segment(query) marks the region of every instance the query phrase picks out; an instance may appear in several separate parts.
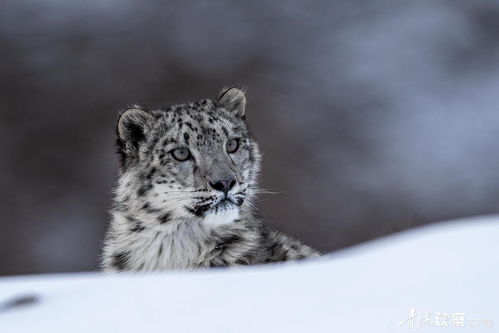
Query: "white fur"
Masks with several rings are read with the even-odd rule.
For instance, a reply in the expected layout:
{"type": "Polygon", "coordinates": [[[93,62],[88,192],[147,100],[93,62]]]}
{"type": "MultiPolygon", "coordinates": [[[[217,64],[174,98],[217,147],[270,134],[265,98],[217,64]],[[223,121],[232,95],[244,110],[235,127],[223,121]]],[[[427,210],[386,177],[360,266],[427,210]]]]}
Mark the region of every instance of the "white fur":
{"type": "Polygon", "coordinates": [[[204,218],[202,222],[203,224],[214,227],[232,223],[239,218],[239,209],[236,205],[231,205],[226,208],[215,211],[210,211],[204,218]]]}

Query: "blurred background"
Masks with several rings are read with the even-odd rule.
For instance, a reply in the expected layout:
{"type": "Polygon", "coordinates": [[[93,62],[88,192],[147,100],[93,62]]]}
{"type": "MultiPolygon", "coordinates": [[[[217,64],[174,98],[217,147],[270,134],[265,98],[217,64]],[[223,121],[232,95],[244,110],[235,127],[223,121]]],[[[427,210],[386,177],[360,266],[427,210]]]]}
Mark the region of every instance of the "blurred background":
{"type": "Polygon", "coordinates": [[[95,270],[107,222],[112,189],[117,177],[117,159],[114,152],[114,127],[118,109],[133,102],[153,107],[216,96],[221,86],[237,84],[247,88],[249,123],[264,152],[262,187],[283,193],[261,197],[260,205],[266,218],[276,227],[324,251],[332,251],[409,228],[445,219],[499,212],[499,3],[486,1],[295,1],[142,1],[90,0],[79,2],[58,0],[0,1],[0,254],[0,275],[95,270]]]}

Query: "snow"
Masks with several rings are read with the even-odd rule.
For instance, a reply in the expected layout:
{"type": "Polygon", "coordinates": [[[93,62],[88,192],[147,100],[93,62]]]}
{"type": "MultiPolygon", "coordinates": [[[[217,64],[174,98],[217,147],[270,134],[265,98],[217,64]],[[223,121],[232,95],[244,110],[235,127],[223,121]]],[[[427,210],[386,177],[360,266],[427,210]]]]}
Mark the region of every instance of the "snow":
{"type": "Polygon", "coordinates": [[[413,309],[419,313],[462,313],[465,317],[464,327],[422,327],[420,330],[474,332],[491,331],[491,329],[472,327],[473,320],[484,319],[499,326],[499,296],[498,292],[499,268],[497,257],[499,250],[499,216],[486,216],[439,223],[390,236],[329,255],[319,259],[304,262],[188,272],[168,272],[148,275],[89,273],[9,277],[0,278],[0,332],[38,332],[144,332],[151,331],[174,332],[400,332],[408,330],[409,311],[413,309]],[[8,307],[8,302],[21,297],[36,298],[29,304],[8,307]]]}

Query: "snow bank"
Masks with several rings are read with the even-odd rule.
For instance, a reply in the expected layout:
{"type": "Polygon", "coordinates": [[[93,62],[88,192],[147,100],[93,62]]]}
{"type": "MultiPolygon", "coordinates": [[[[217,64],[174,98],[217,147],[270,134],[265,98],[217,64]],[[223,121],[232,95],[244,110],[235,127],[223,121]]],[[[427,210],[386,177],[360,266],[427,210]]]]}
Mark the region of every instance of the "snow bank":
{"type": "Polygon", "coordinates": [[[499,245],[499,216],[490,216],[440,223],[387,237],[315,260],[295,263],[189,272],[169,272],[149,275],[88,273],[13,277],[0,278],[0,332],[65,332],[145,332],[149,331],[178,332],[390,332],[407,331],[411,326],[438,331],[492,331],[485,326],[499,325],[498,261],[499,245]],[[426,316],[432,320],[421,321],[426,316]]]}

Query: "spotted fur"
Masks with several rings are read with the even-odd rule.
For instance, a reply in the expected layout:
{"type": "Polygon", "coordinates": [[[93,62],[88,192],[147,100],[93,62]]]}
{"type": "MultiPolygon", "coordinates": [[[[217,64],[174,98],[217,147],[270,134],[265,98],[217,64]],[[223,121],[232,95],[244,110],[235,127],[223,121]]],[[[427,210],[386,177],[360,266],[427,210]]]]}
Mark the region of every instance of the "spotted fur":
{"type": "Polygon", "coordinates": [[[102,266],[105,271],[151,271],[173,269],[188,269],[256,264],[314,257],[320,255],[316,251],[298,241],[271,229],[259,218],[252,202],[257,192],[257,177],[260,170],[261,154],[245,123],[245,94],[237,88],[224,89],[216,101],[206,99],[193,103],[180,104],[157,110],[147,110],[135,105],[120,115],[117,124],[117,144],[121,165],[121,172],[115,194],[110,224],[103,249],[102,266]],[[178,148],[189,148],[189,158],[184,161],[176,160],[172,152],[178,148]],[[227,152],[226,145],[229,140],[236,140],[238,149],[232,153],[227,152]]]}

